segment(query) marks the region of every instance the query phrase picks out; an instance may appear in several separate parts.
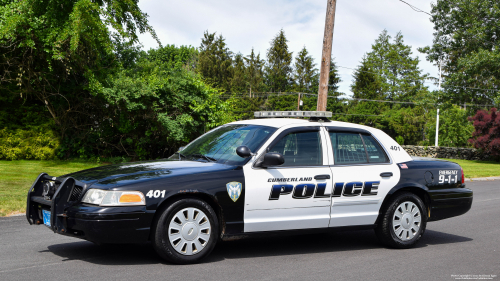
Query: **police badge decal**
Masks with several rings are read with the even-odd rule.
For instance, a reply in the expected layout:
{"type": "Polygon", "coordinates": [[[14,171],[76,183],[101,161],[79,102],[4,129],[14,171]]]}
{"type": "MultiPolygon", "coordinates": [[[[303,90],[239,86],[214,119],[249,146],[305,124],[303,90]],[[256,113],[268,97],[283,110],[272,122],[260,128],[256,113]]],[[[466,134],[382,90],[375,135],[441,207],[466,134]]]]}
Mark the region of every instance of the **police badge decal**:
{"type": "Polygon", "coordinates": [[[239,182],[230,182],[226,184],[228,194],[233,201],[234,202],[236,202],[240,196],[242,191],[242,184],[239,182]]]}

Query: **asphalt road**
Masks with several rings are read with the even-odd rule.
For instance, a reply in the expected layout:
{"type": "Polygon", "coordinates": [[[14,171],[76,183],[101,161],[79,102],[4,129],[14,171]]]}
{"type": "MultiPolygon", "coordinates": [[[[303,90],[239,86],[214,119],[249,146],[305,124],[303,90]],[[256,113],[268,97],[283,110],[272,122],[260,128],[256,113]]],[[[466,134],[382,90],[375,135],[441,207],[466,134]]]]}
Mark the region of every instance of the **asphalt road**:
{"type": "Polygon", "coordinates": [[[388,249],[379,244],[373,231],[345,232],[245,240],[219,243],[208,258],[201,264],[182,266],[169,264],[160,259],[149,244],[109,246],[97,246],[89,242],[54,234],[43,226],[30,226],[24,217],[0,218],[0,280],[204,280],[456,280],[455,275],[494,275],[493,280],[500,280],[500,203],[500,181],[467,183],[468,187],[474,190],[474,202],[471,210],[465,215],[428,224],[426,232],[416,248],[405,250],[388,249]]]}

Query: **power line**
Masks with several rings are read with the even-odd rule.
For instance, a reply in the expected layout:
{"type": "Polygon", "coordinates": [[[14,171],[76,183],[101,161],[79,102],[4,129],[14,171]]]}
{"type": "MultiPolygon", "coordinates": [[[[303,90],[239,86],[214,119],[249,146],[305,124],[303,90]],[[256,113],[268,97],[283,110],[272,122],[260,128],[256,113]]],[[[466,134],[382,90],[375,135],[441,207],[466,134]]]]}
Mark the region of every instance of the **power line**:
{"type": "MultiPolygon", "coordinates": [[[[500,89],[490,89],[480,88],[461,86],[457,86],[446,84],[442,86],[447,87],[461,89],[467,89],[485,91],[491,91],[496,92],[500,91],[500,89]]],[[[370,73],[378,75],[383,78],[383,74],[381,73],[370,71],[363,71],[358,69],[341,66],[337,65],[337,67],[351,70],[361,72],[370,73]]],[[[416,82],[420,82],[424,84],[427,83],[432,83],[434,82],[429,82],[418,80],[407,80],[409,81],[416,82]]],[[[428,80],[434,80],[437,78],[431,77],[425,77],[421,79],[428,80]]]]}
{"type": "Polygon", "coordinates": [[[399,0],[399,1],[404,3],[406,4],[415,11],[418,12],[424,13],[430,16],[432,16],[431,14],[412,5],[402,0],[399,0]]]}
{"type": "MultiPolygon", "coordinates": [[[[336,96],[328,95],[328,98],[336,98],[341,101],[343,100],[347,101],[352,100],[358,101],[375,102],[390,103],[397,104],[420,105],[425,105],[427,104],[434,105],[437,103],[431,102],[408,102],[400,101],[382,100],[364,99],[360,98],[344,97],[340,97],[336,96]]],[[[263,97],[274,97],[296,95],[300,94],[303,96],[317,96],[317,94],[311,93],[287,92],[252,92],[252,96],[263,97]]],[[[464,103],[462,104],[452,104],[458,106],[481,107],[494,107],[494,104],[474,104],[464,103]]],[[[247,98],[247,96],[241,96],[223,95],[219,98],[235,98],[240,99],[247,98]]]]}

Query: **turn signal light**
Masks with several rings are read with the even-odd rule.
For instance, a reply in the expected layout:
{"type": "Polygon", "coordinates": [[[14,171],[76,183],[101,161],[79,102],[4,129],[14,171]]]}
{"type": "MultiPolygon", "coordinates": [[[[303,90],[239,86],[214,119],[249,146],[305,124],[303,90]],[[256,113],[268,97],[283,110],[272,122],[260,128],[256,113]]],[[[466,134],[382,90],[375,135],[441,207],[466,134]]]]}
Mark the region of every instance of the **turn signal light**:
{"type": "Polygon", "coordinates": [[[120,203],[138,203],[142,202],[142,198],[139,195],[135,194],[122,194],[119,200],[120,203]]]}

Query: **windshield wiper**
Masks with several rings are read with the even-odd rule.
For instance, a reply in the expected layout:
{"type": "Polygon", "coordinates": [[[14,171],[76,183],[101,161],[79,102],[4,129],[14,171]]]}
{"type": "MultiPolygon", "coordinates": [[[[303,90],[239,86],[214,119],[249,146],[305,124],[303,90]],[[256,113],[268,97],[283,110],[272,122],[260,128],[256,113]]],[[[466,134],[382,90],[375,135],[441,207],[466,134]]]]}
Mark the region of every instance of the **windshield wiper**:
{"type": "Polygon", "coordinates": [[[217,159],[201,154],[192,154],[188,155],[191,156],[203,158],[210,162],[216,162],[217,160],[217,159]]]}

